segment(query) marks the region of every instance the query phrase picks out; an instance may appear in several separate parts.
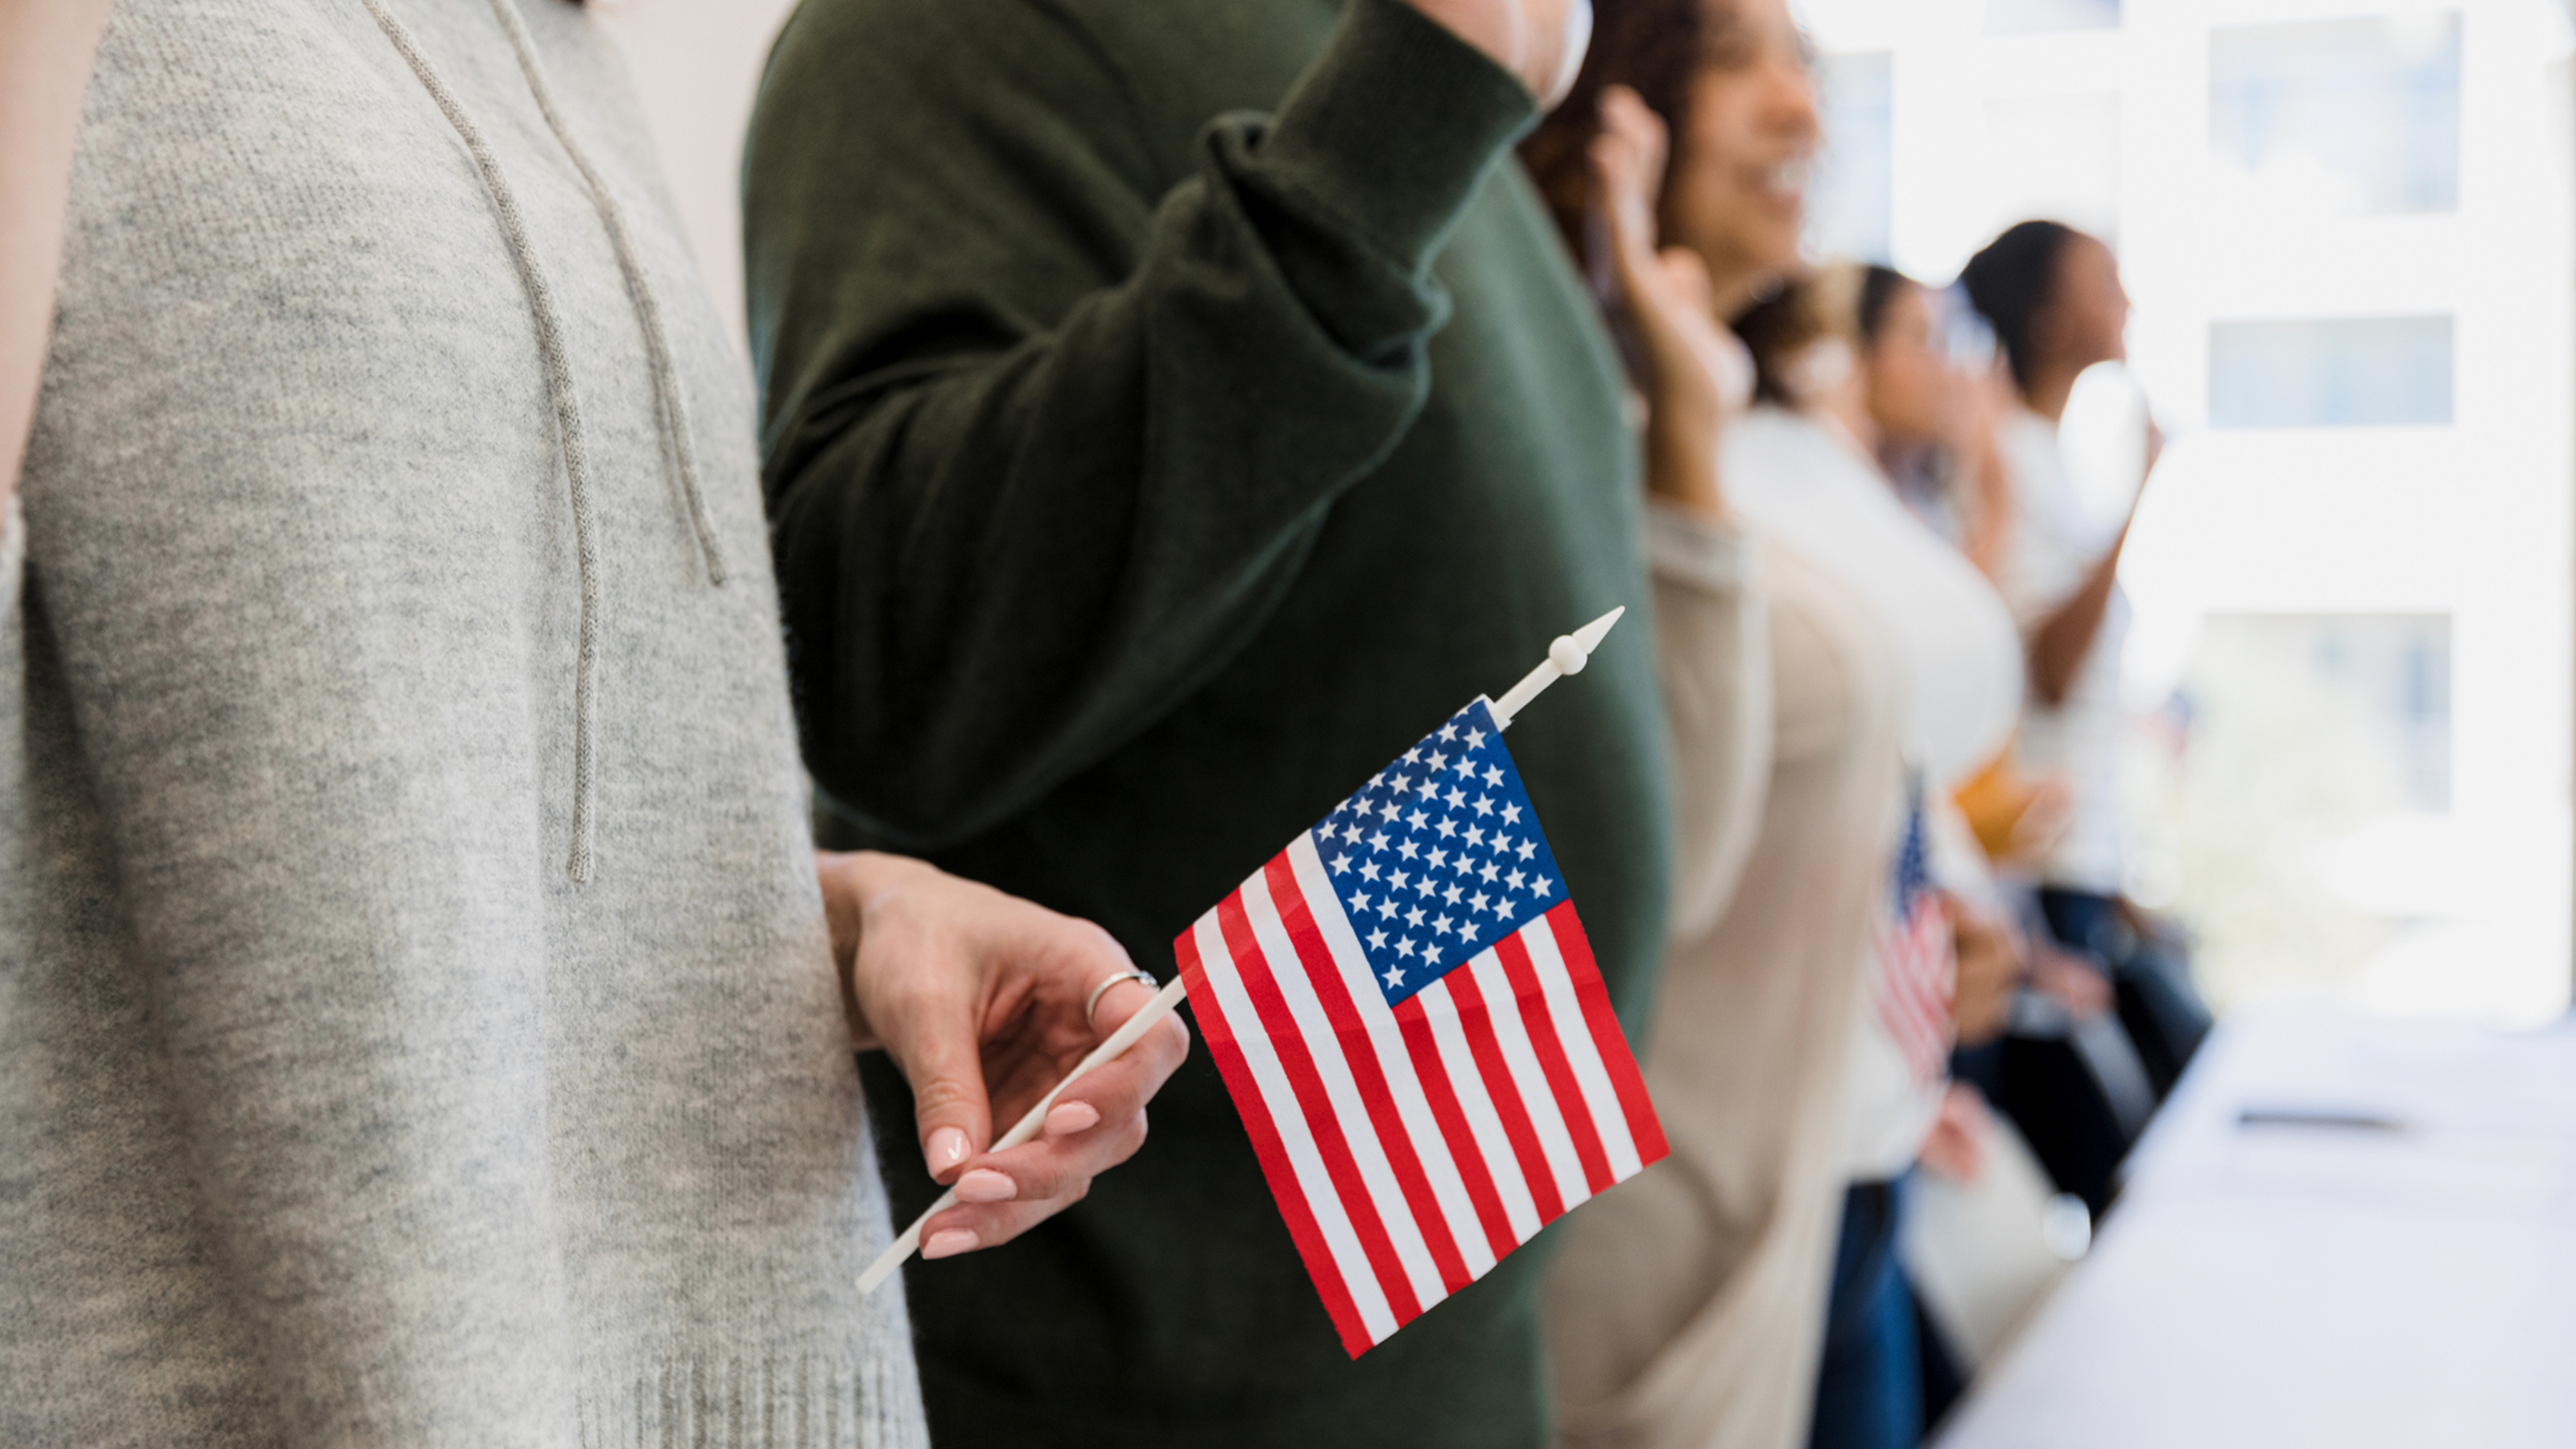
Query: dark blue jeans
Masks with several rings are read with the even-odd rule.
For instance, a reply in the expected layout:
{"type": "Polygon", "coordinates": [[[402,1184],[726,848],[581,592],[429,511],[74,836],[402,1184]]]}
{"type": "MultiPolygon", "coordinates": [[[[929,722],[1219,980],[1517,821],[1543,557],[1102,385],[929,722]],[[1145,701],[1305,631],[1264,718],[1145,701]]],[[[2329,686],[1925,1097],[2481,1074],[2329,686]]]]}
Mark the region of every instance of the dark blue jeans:
{"type": "Polygon", "coordinates": [[[1895,1252],[1907,1181],[1853,1184],[1846,1192],[1828,1308],[1825,1337],[1809,1449],[1914,1449],[1923,1434],[1923,1402],[1913,1296],[1895,1252]]]}

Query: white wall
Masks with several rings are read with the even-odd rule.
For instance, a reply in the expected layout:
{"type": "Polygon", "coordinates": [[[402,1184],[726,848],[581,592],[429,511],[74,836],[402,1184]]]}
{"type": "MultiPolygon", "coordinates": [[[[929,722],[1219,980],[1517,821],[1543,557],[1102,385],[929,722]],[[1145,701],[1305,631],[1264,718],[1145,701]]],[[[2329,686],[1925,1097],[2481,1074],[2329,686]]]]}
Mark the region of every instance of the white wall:
{"type": "Polygon", "coordinates": [[[738,170],[742,140],[757,82],[771,41],[792,5],[792,0],[594,0],[603,23],[626,54],[691,245],[738,347],[745,347],[739,231],[738,170]]]}

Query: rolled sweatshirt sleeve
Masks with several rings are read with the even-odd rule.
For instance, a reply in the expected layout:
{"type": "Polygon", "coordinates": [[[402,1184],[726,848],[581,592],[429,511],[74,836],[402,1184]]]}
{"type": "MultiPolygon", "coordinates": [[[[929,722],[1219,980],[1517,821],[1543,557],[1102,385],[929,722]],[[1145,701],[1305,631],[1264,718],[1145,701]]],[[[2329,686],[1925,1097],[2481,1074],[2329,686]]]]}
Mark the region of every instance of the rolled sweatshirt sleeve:
{"type": "Polygon", "coordinates": [[[1216,117],[1186,159],[1157,155],[1150,90],[1063,10],[1025,0],[824,0],[804,6],[773,54],[746,157],[746,243],[754,348],[765,390],[765,476],[807,760],[825,800],[883,842],[929,848],[976,834],[1107,755],[1175,707],[1254,636],[1290,589],[1338,494],[1362,481],[1406,433],[1429,391],[1426,345],[1449,305],[1431,269],[1449,233],[1537,112],[1512,76],[1396,0],[1358,0],[1272,113],[1216,117]]]}

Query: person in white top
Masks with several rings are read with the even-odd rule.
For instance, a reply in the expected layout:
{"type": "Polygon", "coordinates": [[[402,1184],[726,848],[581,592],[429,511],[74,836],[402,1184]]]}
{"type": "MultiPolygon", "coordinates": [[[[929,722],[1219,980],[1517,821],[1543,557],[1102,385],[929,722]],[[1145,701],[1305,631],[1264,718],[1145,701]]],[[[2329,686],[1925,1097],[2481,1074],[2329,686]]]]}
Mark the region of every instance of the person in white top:
{"type": "Polygon", "coordinates": [[[1827,268],[1736,318],[1735,326],[1756,357],[1759,405],[1727,434],[1722,466],[1738,510],[1757,527],[1801,551],[1861,597],[1894,639],[1902,682],[1906,830],[1886,871],[1871,987],[1857,1010],[1842,1129],[1842,1161],[1849,1188],[1811,1444],[1819,1449],[1912,1444],[1922,1429],[1910,1290],[1892,1257],[1900,1206],[1898,1182],[1916,1160],[1947,1100],[1946,1062],[1961,1004],[1989,1027],[2012,974],[1985,968],[2018,958],[2000,937],[2010,929],[1981,902],[1988,889],[1979,854],[1950,819],[1949,794],[1988,763],[2008,740],[2022,693],[2021,650],[2013,622],[1989,581],[1905,506],[1878,465],[1864,354],[1872,341],[1862,305],[1867,273],[1848,265],[1827,268]],[[1973,1002],[1960,1001],[1951,972],[1957,959],[1975,960],[1973,1002]]]}
{"type": "Polygon", "coordinates": [[[1854,588],[1748,518],[1722,457],[1751,387],[1749,358],[1718,322],[1797,265],[1806,165],[1818,139],[1815,94],[1801,39],[1782,0],[1604,0],[1592,55],[1573,97],[1522,151],[1571,245],[1596,277],[1629,357],[1644,435],[1658,638],[1680,826],[1665,976],[1643,1064],[1672,1148],[1668,1161],[1568,1222],[1548,1288],[1547,1320],[1566,1449],[1794,1449],[1807,1442],[1843,1182],[1841,1118],[1899,822],[1906,676],[1894,631],[1854,588]]]}
{"type": "Polygon", "coordinates": [[[2111,253],[2101,241],[2052,222],[2032,221],[2010,228],[1969,262],[1961,281],[1972,302],[1994,327],[2019,396],[2000,432],[2017,518],[1997,577],[2028,642],[2031,688],[2019,749],[2028,768],[2060,773],[2071,791],[2071,820],[2041,868],[2043,884],[2109,898],[2121,892],[2124,868],[2117,768],[2120,668],[2130,612],[2116,577],[2129,520],[2097,520],[2086,510],[2060,446],[2057,430],[2078,375],[2097,363],[2122,359],[2129,303],[2111,253]]]}
{"type": "MultiPolygon", "coordinates": [[[[2009,228],[1971,259],[1960,280],[1972,303],[1993,327],[2019,399],[2001,434],[2018,517],[2000,583],[2023,628],[2032,684],[2018,746],[2025,769],[2056,772],[2070,792],[2070,823],[2040,867],[2041,905],[2054,937],[2098,960],[2117,987],[2121,1019],[2158,1094],[2169,1089],[2208,1028],[2208,1014],[2191,983],[2180,933],[2150,919],[2125,897],[2124,819],[2118,775],[2121,670],[2130,610],[2116,578],[2136,501],[2120,518],[2096,518],[2082,505],[2057,434],[2077,377],[2094,364],[2125,359],[2124,331],[2130,305],[2111,249],[2101,240],[2050,221],[2028,221],[2009,228]]],[[[2150,425],[2144,469],[2152,471],[2162,440],[2150,425]]]]}

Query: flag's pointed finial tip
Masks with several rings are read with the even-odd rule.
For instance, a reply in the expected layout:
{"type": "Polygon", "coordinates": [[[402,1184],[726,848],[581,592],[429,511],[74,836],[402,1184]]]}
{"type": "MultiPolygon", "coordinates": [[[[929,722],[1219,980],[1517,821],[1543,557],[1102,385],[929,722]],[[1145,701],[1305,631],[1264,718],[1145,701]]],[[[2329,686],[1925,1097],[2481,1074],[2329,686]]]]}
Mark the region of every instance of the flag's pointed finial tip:
{"type": "Polygon", "coordinates": [[[1598,648],[1606,636],[1625,613],[1625,606],[1619,606],[1583,627],[1573,636],[1577,643],[1588,653],[1598,648]]]}
{"type": "Polygon", "coordinates": [[[1562,674],[1570,676],[1580,672],[1592,652],[1597,649],[1610,630],[1625,613],[1622,605],[1588,624],[1572,635],[1560,636],[1552,643],[1549,652],[1549,660],[1562,674]]]}

